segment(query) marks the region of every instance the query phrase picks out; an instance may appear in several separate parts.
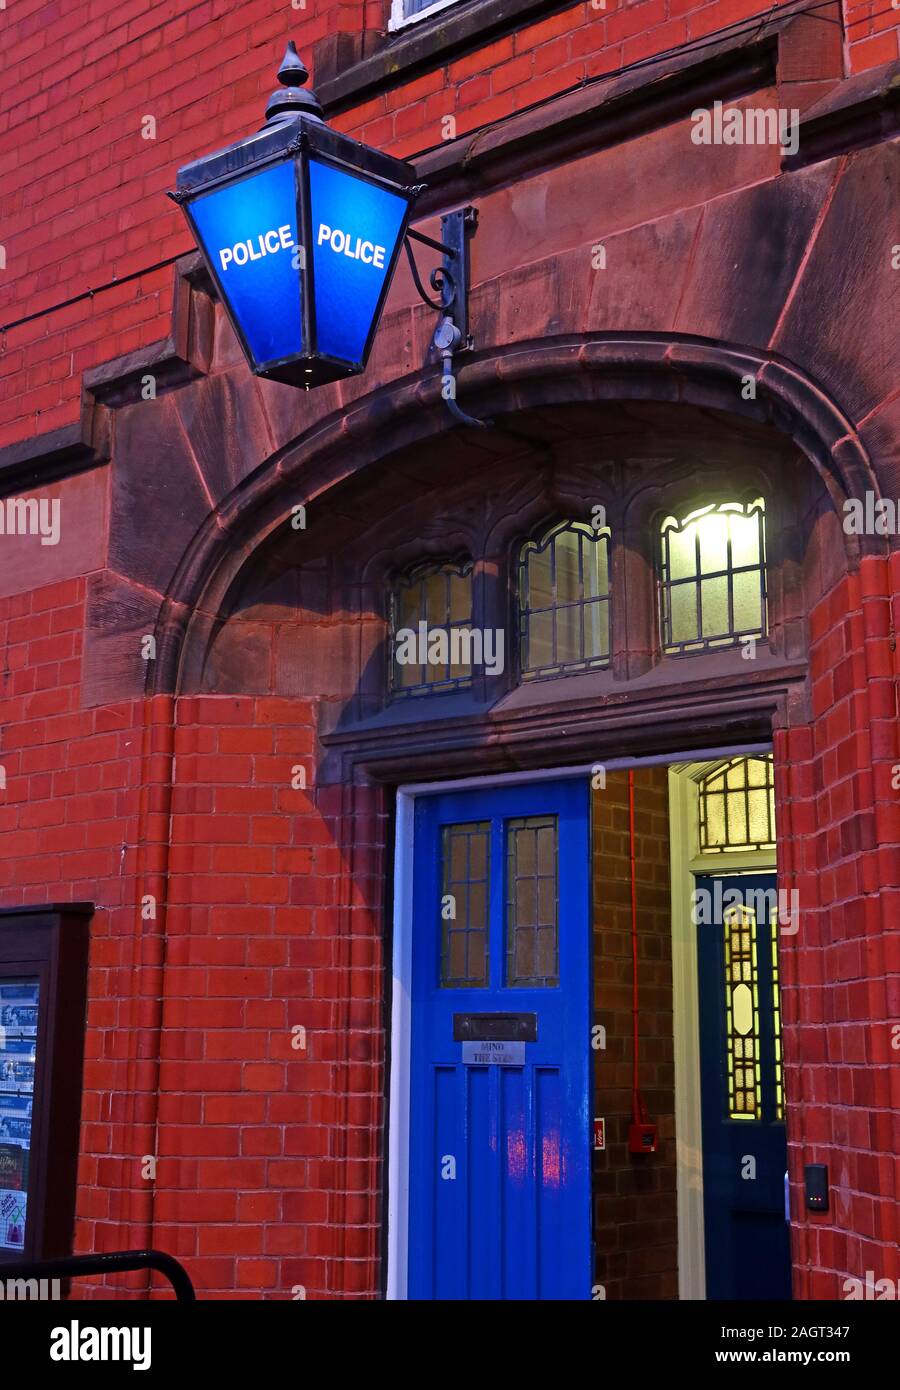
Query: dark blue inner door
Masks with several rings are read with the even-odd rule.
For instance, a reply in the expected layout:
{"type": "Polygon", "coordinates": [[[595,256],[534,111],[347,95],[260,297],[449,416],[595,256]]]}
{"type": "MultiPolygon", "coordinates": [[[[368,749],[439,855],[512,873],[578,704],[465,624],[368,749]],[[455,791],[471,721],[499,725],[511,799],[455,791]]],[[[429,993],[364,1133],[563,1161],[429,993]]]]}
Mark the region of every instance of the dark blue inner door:
{"type": "Polygon", "coordinates": [[[789,1230],[784,1213],[784,1180],[786,1157],[774,873],[696,877],[705,1238],[707,1299],[787,1300],[791,1297],[789,1230]]]}
{"type": "Polygon", "coordinates": [[[590,1299],[590,1237],[589,821],[587,782],[575,779],[419,798],[416,809],[414,854],[408,1294],[412,1299],[590,1299]]]}

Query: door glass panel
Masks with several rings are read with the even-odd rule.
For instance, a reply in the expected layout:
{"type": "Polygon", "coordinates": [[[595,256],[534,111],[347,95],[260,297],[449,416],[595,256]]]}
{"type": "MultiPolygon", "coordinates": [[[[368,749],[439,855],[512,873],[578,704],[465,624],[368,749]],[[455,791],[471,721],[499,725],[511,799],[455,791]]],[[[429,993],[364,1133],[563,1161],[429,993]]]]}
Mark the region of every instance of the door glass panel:
{"type": "Polygon", "coordinates": [[[512,820],[506,823],[506,984],[511,987],[553,987],[559,984],[558,919],[558,824],[556,815],[526,817],[512,820]]]}
{"type": "Polygon", "coordinates": [[[748,907],[741,906],[729,909],[724,914],[724,973],[729,1119],[761,1119],[761,1087],[759,1031],[758,970],[755,913],[748,907]]]}
{"type": "Polygon", "coordinates": [[[24,1248],[30,1161],[39,986],[37,979],[8,980],[0,982],[0,1249],[20,1251],[24,1248]]]}
{"type": "Polygon", "coordinates": [[[440,983],[442,987],[484,987],[488,984],[489,821],[448,825],[442,829],[442,900],[440,905],[442,936],[440,983]]]}

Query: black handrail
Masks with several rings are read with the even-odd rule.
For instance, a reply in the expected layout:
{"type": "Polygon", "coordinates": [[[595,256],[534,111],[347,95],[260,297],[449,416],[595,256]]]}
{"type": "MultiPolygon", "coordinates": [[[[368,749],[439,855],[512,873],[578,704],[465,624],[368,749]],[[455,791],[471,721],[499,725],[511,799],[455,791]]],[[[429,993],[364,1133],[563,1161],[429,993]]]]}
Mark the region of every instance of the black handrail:
{"type": "Polygon", "coordinates": [[[177,1301],[196,1301],[195,1289],[184,1267],[172,1256],[160,1251],[149,1249],[145,1250],[76,1255],[14,1264],[0,1263],[0,1278],[6,1280],[12,1278],[20,1279],[64,1277],[71,1278],[90,1275],[130,1272],[146,1269],[155,1270],[170,1281],[177,1301]]]}

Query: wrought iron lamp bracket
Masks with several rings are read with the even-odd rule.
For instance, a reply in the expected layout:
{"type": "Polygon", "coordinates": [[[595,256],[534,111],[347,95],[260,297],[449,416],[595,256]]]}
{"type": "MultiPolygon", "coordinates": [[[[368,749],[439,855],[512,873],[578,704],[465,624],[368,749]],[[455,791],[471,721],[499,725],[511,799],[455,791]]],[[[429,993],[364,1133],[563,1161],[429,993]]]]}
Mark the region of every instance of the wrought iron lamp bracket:
{"type": "Polygon", "coordinates": [[[451,319],[460,333],[460,351],[473,347],[468,330],[469,253],[469,239],[475,232],[478,216],[477,209],[471,206],[441,216],[441,238],[440,242],[413,229],[408,230],[404,244],[413,280],[422,301],[436,312],[451,319]],[[429,280],[431,288],[438,295],[437,300],[431,297],[423,285],[411,246],[413,240],[443,254],[442,264],[430,271],[429,280]]]}
{"type": "Polygon", "coordinates": [[[438,241],[414,230],[408,230],[404,245],[414,283],[422,301],[440,315],[431,343],[431,349],[442,361],[442,396],[451,414],[460,423],[479,428],[487,427],[491,422],[468,416],[456,403],[456,380],[453,368],[454,355],[474,347],[468,326],[469,260],[469,240],[477,227],[478,209],[467,207],[444,215],[441,222],[442,241],[438,241]],[[443,253],[442,264],[430,271],[429,284],[439,298],[432,298],[423,286],[410,242],[416,241],[443,253]]]}

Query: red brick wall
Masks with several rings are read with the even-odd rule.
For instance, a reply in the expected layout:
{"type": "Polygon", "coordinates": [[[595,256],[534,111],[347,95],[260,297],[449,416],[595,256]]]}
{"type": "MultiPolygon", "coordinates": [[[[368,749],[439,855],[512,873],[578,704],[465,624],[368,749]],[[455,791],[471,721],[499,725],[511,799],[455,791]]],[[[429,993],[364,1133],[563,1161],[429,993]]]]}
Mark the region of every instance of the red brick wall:
{"type": "MultiPolygon", "coordinates": [[[[81,709],[80,678],[85,581],[76,579],[0,600],[0,648],[5,656],[0,684],[0,758],[7,784],[0,796],[0,904],[84,899],[97,903],[91,933],[77,1216],[76,1249],[90,1251],[156,1245],[182,1258],[201,1293],[292,1298],[299,1285],[311,1296],[373,1294],[377,1288],[383,1047],[381,955],[385,824],[364,789],[315,787],[312,706],[300,701],[198,697],[81,709]],[[141,915],[145,894],[157,899],[156,917],[141,915]],[[291,785],[297,767],[305,769],[308,791],[291,785]],[[156,1180],[147,1174],[146,1155],[157,1157],[156,1180]]],[[[84,1294],[103,1294],[92,1280],[84,1294]]]]}
{"type": "Polygon", "coordinates": [[[896,60],[900,55],[900,6],[895,6],[892,0],[845,0],[844,9],[849,71],[859,72],[896,60]]]}
{"type": "Polygon", "coordinates": [[[388,146],[402,158],[487,124],[596,77],[646,59],[773,8],[766,0],[612,0],[595,9],[589,0],[492,43],[417,80],[371,100],[336,123],[364,142],[388,146]],[[453,118],[453,127],[441,126],[445,117],[453,118]]]}
{"type": "Polygon", "coordinates": [[[311,1296],[372,1293],[376,1289],[383,1075],[381,940],[384,865],[379,850],[386,828],[360,790],[314,787],[312,705],[301,701],[198,696],[178,701],[168,889],[169,894],[155,1240],[183,1260],[202,1289],[231,1296],[236,1290],[289,1299],[300,1285],[311,1296]],[[309,790],[291,786],[296,768],[304,768],[309,790]]]}
{"type": "MultiPolygon", "coordinates": [[[[277,0],[165,0],[133,0],[60,10],[42,0],[19,0],[2,13],[6,82],[0,85],[0,177],[4,194],[3,240],[7,268],[0,271],[0,325],[39,315],[8,330],[0,358],[0,446],[76,420],[83,370],[168,336],[173,270],[151,267],[192,248],[180,212],[164,198],[181,163],[257,129],[283,43],[292,34],[306,54],[328,33],[385,21],[377,10],[323,3],[318,10],[295,10],[277,0]],[[140,271],[147,273],[63,308],[64,300],[140,271]],[[155,139],[144,138],[148,115],[156,121],[155,139]]],[[[410,155],[475,128],[597,75],[630,64],[773,8],[764,0],[608,0],[604,11],[584,2],[364,103],[334,124],[398,154],[410,155]]],[[[856,70],[896,57],[899,14],[884,0],[851,9],[850,64],[856,70]]]]}
{"type": "Polygon", "coordinates": [[[594,1233],[597,1254],[596,1281],[604,1286],[606,1299],[677,1299],[678,1285],[671,925],[667,768],[657,767],[635,770],[636,891],[638,942],[640,1089],[651,1119],[659,1126],[659,1147],[654,1155],[631,1155],[627,1150],[632,1108],[632,976],[630,846],[627,772],[607,773],[605,788],[594,791],[592,805],[594,928],[594,1019],[606,1029],[606,1046],[596,1053],[594,1114],[606,1118],[606,1150],[593,1155],[594,1233]]]}
{"type": "Polygon", "coordinates": [[[896,706],[897,652],[893,635],[900,615],[898,556],[889,563],[868,558],[857,575],[843,581],[811,614],[811,661],[814,726],[777,734],[775,748],[780,884],[799,891],[800,918],[798,935],[782,937],[786,1081],[794,1227],[795,1297],[841,1298],[846,1277],[898,1278],[897,1114],[900,1109],[900,1074],[894,1030],[900,1014],[900,807],[893,770],[900,765],[900,728],[896,706]],[[829,1164],[831,1209],[814,1215],[803,1210],[802,1166],[812,1161],[829,1164]]]}

